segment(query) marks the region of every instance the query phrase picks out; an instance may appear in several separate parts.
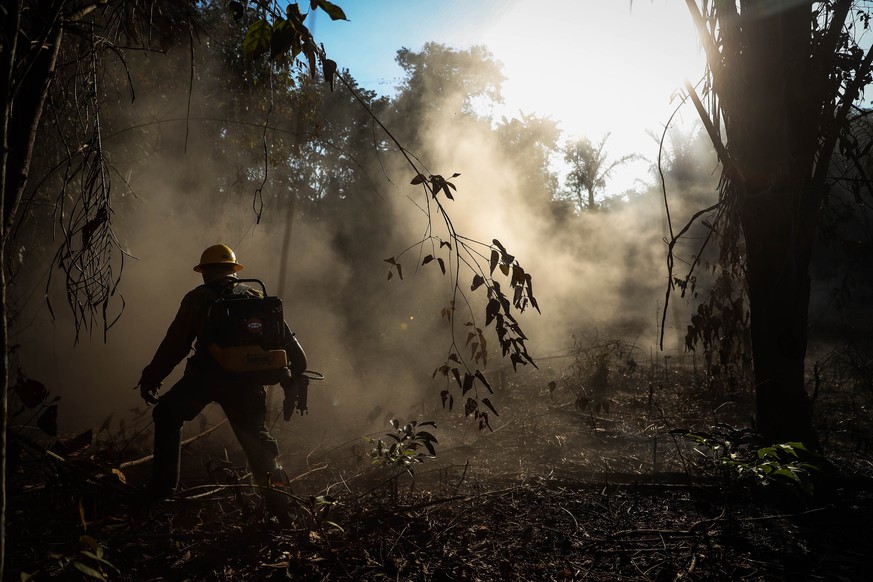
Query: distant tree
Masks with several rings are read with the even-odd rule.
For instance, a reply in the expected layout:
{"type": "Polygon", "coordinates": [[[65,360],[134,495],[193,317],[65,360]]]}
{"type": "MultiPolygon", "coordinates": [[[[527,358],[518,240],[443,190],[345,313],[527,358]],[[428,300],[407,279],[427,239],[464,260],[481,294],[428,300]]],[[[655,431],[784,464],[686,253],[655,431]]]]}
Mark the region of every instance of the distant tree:
{"type": "MultiPolygon", "coordinates": [[[[857,45],[860,34],[867,29],[871,12],[852,0],[831,0],[823,2],[717,2],[685,0],[700,34],[708,64],[708,109],[700,101],[693,86],[687,87],[723,164],[719,202],[710,221],[721,233],[721,262],[724,270],[743,278],[748,296],[756,395],[756,428],[771,442],[800,441],[816,445],[811,409],[805,390],[804,364],[807,346],[810,291],[809,265],[816,240],[822,205],[828,193],[832,158],[837,144],[842,149],[853,149],[851,120],[861,94],[870,81],[873,49],[864,50],[857,45]]],[[[681,232],[671,240],[671,251],[681,232]]],[[[671,277],[671,285],[683,280],[671,277]]]]}
{"type": "Polygon", "coordinates": [[[711,143],[705,130],[699,123],[688,129],[671,126],[666,127],[662,133],[648,132],[659,148],[659,157],[656,163],[652,163],[652,172],[656,184],[660,185],[661,177],[666,178],[671,188],[675,188],[682,193],[681,197],[684,204],[688,199],[687,193],[689,189],[695,190],[694,198],[698,198],[697,189],[707,189],[710,194],[714,191],[712,187],[719,161],[712,150],[711,143]]]}
{"type": "Polygon", "coordinates": [[[566,185],[576,198],[579,209],[592,211],[598,207],[595,196],[605,188],[608,180],[615,169],[633,160],[636,156],[632,154],[627,155],[615,160],[610,160],[604,146],[610,134],[606,134],[598,144],[594,145],[588,137],[583,137],[574,141],[567,142],[564,148],[564,159],[571,167],[566,179],[566,185]]]}
{"type": "Polygon", "coordinates": [[[518,190],[524,194],[524,199],[532,208],[543,208],[550,203],[557,191],[558,179],[551,166],[552,158],[558,153],[558,140],[561,133],[557,123],[552,119],[523,114],[511,119],[503,118],[494,128],[499,148],[505,159],[504,166],[515,169],[519,183],[518,190]]]}
{"type": "Polygon", "coordinates": [[[477,45],[462,51],[439,43],[427,42],[419,52],[404,48],[397,52],[396,61],[404,72],[404,80],[398,88],[398,97],[395,102],[398,117],[412,115],[419,119],[427,120],[430,114],[449,111],[453,114],[476,118],[479,114],[475,106],[484,102],[502,103],[501,86],[504,79],[500,65],[486,48],[477,45]]]}

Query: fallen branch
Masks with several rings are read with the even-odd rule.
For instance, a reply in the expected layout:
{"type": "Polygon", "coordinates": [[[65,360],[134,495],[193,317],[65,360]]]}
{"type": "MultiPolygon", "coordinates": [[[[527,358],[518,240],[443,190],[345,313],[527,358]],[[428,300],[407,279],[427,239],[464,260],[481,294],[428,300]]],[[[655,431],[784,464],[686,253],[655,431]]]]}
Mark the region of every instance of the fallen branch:
{"type": "MultiPolygon", "coordinates": [[[[189,438],[181,442],[182,447],[186,446],[208,435],[229,421],[225,418],[221,422],[199,434],[189,438]]],[[[118,467],[119,469],[123,469],[143,464],[153,459],[153,455],[148,455],[141,458],[121,463],[118,467]]]]}

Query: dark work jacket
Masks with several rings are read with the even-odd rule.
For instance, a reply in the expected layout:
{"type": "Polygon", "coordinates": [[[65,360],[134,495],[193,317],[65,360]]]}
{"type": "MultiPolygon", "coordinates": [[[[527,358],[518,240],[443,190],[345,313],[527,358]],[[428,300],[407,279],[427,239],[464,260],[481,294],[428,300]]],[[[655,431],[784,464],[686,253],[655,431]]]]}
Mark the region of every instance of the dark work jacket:
{"type": "MultiPolygon", "coordinates": [[[[235,282],[235,278],[227,277],[197,287],[185,295],[174,319],[170,325],[151,362],[144,368],[140,381],[141,385],[158,386],[191,351],[193,343],[202,336],[210,306],[216,301],[222,291],[235,282]]],[[[306,371],[307,363],[306,356],[296,337],[285,324],[286,342],[285,348],[289,362],[289,368],[295,377],[306,371]]],[[[185,375],[194,375],[202,372],[203,367],[201,359],[209,357],[196,348],[206,348],[195,344],[195,357],[190,359],[185,370],[185,375]]]]}

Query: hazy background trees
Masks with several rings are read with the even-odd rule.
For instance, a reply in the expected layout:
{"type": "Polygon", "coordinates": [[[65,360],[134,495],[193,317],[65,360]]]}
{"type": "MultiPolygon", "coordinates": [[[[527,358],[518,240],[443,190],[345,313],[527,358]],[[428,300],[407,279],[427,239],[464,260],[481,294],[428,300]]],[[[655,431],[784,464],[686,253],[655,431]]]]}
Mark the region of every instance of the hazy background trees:
{"type": "MultiPolygon", "coordinates": [[[[559,121],[531,112],[496,119],[504,78],[501,65],[484,47],[459,48],[430,43],[396,52],[404,78],[387,97],[359,85],[352,70],[323,78],[326,61],[294,61],[281,46],[261,47],[273,58],[246,59],[240,45],[256,16],[241,3],[185,2],[119,3],[17,0],[4,7],[1,79],[4,95],[0,293],[4,379],[21,387],[29,377],[44,381],[63,402],[49,405],[46,426],[60,435],[123,417],[149,422],[132,388],[184,292],[199,282],[190,269],[202,248],[220,241],[235,247],[247,271],[287,300],[289,319],[327,382],[313,397],[313,414],[290,429],[359,436],[393,416],[410,417],[439,411],[439,381],[431,373],[459,343],[447,314],[485,309],[462,276],[456,289],[430,258],[448,242],[432,236],[430,203],[410,196],[410,157],[429,174],[457,175],[453,217],[460,233],[486,257],[498,239],[512,247],[533,273],[543,315],[524,323],[534,357],[560,356],[579,330],[621,338],[644,350],[659,342],[666,284],[674,288],[664,348],[677,359],[687,349],[702,353],[709,379],[731,372],[755,388],[757,426],[767,439],[816,441],[806,382],[809,331],[826,330],[829,339],[868,338],[862,303],[870,297],[869,183],[871,130],[858,96],[869,82],[872,54],[855,44],[854,32],[866,29],[868,12],[845,0],[763,9],[759,3],[702,3],[698,21],[711,72],[710,83],[686,88],[709,99],[702,126],[666,129],[645,155],[654,170],[621,193],[611,187],[635,155],[608,156],[605,137],[563,134],[559,121]],[[679,237],[673,237],[697,209],[714,211],[679,237]],[[689,268],[663,272],[664,241],[670,245],[670,259],[689,268]],[[724,172],[700,145],[704,138],[715,143],[724,172]],[[840,272],[833,264],[857,266],[840,272]]],[[[505,368],[492,343],[487,373],[505,368]]],[[[871,376],[862,356],[854,358],[859,373],[871,376]]]]}
{"type": "MultiPolygon", "coordinates": [[[[491,112],[501,98],[502,67],[484,47],[454,48],[432,43],[397,51],[404,76],[395,93],[386,97],[358,85],[352,70],[339,72],[358,98],[337,82],[335,90],[296,62],[245,61],[238,46],[248,23],[226,12],[223,1],[188,5],[198,25],[161,27],[159,52],[126,50],[97,69],[66,68],[49,95],[21,217],[6,248],[14,274],[16,366],[64,395],[59,422],[63,432],[139,405],[132,387],[185,291],[199,282],[190,270],[203,247],[221,241],[235,247],[249,274],[263,278],[271,291],[282,292],[290,319],[316,368],[329,374],[323,390],[313,395],[313,418],[300,420],[300,431],[326,423],[358,435],[390,413],[411,415],[440,405],[431,375],[445,354],[449,328],[440,311],[450,307],[453,291],[434,264],[421,265],[430,248],[414,246],[425,237],[428,210],[409,198],[411,176],[397,148],[358,100],[359,96],[399,140],[429,171],[447,176],[458,171],[455,218],[465,234],[487,243],[496,236],[530,263],[543,313],[525,323],[535,356],[560,353],[579,329],[626,338],[645,350],[657,344],[666,280],[663,237],[670,235],[664,212],[663,178],[673,224],[684,224],[695,210],[715,203],[719,181],[712,153],[701,149],[702,127],[673,130],[644,154],[655,168],[633,190],[616,195],[609,180],[627,169],[589,136],[564,136],[558,122],[530,111],[498,119],[491,112]],[[80,345],[72,347],[71,313],[65,309],[64,277],[92,273],[53,257],[98,226],[111,244],[107,324],[125,308],[104,345],[99,311],[89,314],[80,345]],[[79,122],[96,114],[112,188],[92,206],[73,195],[83,176],[65,161],[84,159],[90,134],[77,134],[79,122]],[[99,110],[82,110],[70,96],[93,80],[99,110]],[[385,259],[406,250],[403,281],[389,278],[385,259]],[[41,301],[48,272],[57,277],[46,291],[55,311],[52,319],[41,301]],[[583,212],[605,195],[611,197],[603,212],[583,212]],[[579,204],[567,205],[566,191],[576,191],[579,204]]],[[[702,267],[685,284],[688,304],[673,299],[666,351],[679,357],[687,344],[700,348],[717,364],[731,355],[686,327],[692,316],[721,319],[726,301],[702,314],[691,301],[706,302],[720,281],[730,281],[730,305],[744,304],[741,274],[717,265],[717,248],[698,249],[713,228],[702,224],[673,248],[679,260],[702,267]]],[[[848,195],[842,212],[834,199],[830,217],[858,220],[856,199],[848,195]]],[[[83,298],[73,294],[71,306],[79,316],[83,298]]],[[[490,368],[505,365],[493,354],[490,368]]],[[[470,303],[481,309],[481,298],[470,296],[470,303]]],[[[743,341],[735,348],[748,357],[743,341]]]]}
{"type": "MultiPolygon", "coordinates": [[[[56,220],[63,175],[52,169],[66,153],[57,137],[46,139],[37,163],[26,223],[18,232],[23,269],[16,291],[24,311],[18,331],[25,370],[34,366],[34,353],[53,353],[51,370],[76,369],[71,383],[108,386],[134,376],[167,325],[153,310],[140,310],[158,300],[168,319],[184,291],[194,283],[189,264],[203,246],[221,240],[237,247],[249,273],[266,278],[270,290],[279,290],[300,310],[293,323],[316,359],[322,353],[339,385],[373,375],[376,386],[401,385],[436,366],[432,348],[443,350],[446,330],[438,312],[449,304],[450,289],[436,269],[423,269],[415,276],[418,251],[409,255],[405,281],[387,281],[387,266],[380,261],[421,240],[423,211],[407,199],[409,176],[393,146],[352,94],[289,68],[273,70],[266,60],[244,63],[237,44],[246,22],[235,22],[219,2],[199,5],[198,29],[171,29],[160,44],[167,54],[131,51],[121,60],[107,61],[99,90],[104,149],[114,174],[111,223],[120,250],[111,263],[118,269],[125,252],[124,277],[113,298],[124,297],[126,309],[106,347],[96,337],[73,349],[65,343],[62,287],[48,288],[56,320],[51,319],[39,298],[56,244],[33,236],[56,220]],[[74,363],[86,357],[104,361],[98,372],[74,363]],[[410,357],[397,356],[397,349],[408,349],[410,357]]],[[[558,122],[529,113],[494,120],[489,105],[500,101],[501,67],[484,48],[456,49],[428,43],[419,50],[400,49],[397,57],[406,75],[393,96],[380,96],[359,86],[349,72],[340,72],[400,141],[435,173],[460,172],[457,220],[472,237],[487,241],[496,234],[542,265],[533,272],[554,301],[537,325],[552,332],[534,336],[541,354],[561,347],[578,325],[611,327],[616,313],[622,326],[649,333],[658,308],[655,279],[659,249],[640,229],[661,236],[657,193],[644,190],[610,215],[595,219],[566,208],[556,196],[561,184],[553,162],[561,157],[558,122]],[[654,276],[637,279],[640,268],[654,276]]],[[[75,118],[66,101],[51,102],[44,129],[46,136],[59,136],[54,121],[75,118]]],[[[415,388],[395,390],[404,407],[432,392],[417,379],[415,388]]],[[[107,414],[77,399],[64,407],[81,409],[78,420],[107,414]]],[[[122,303],[112,302],[107,312],[112,322],[122,303]]],[[[133,394],[110,392],[133,403],[133,394]]],[[[62,426],[74,416],[61,415],[62,426]]]]}
{"type": "Polygon", "coordinates": [[[589,211],[595,210],[599,204],[596,200],[596,195],[601,193],[611,176],[624,164],[634,159],[634,154],[628,154],[614,160],[610,159],[605,147],[610,134],[606,134],[596,145],[586,136],[566,143],[563,150],[565,162],[570,166],[566,180],[566,185],[577,204],[580,210],[585,209],[589,211]]]}

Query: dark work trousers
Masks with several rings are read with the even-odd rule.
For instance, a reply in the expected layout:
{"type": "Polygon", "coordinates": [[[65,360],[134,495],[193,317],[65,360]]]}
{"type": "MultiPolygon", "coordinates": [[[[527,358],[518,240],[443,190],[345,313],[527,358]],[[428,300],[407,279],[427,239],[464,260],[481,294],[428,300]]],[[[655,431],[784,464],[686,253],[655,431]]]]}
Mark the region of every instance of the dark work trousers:
{"type": "Polygon", "coordinates": [[[207,374],[185,375],[160,399],[153,411],[155,430],[153,468],[151,491],[153,497],[162,498],[172,495],[179,484],[181,431],[184,422],[192,420],[211,402],[217,402],[222,408],[247,458],[254,482],[260,485],[267,484],[271,476],[275,476],[279,470],[277,463],[278,449],[277,441],[270,433],[266,425],[266,387],[259,385],[242,385],[223,381],[220,375],[207,374]]]}

